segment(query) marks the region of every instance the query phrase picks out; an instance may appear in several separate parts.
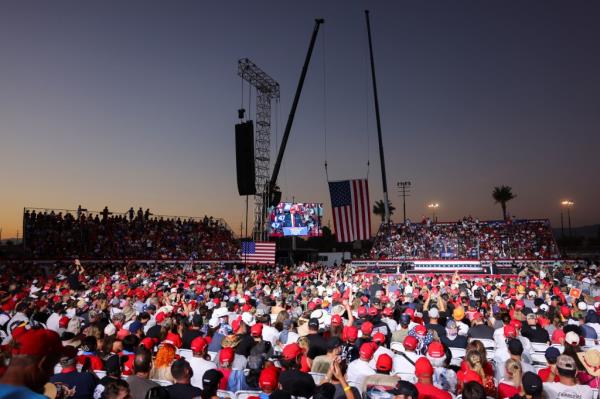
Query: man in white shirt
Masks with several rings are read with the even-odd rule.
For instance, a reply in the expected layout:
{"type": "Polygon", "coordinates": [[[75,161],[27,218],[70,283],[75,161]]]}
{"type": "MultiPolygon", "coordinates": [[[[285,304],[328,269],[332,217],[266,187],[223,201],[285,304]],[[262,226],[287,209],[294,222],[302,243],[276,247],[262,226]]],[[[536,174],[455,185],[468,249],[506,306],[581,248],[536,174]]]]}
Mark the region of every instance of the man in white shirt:
{"type": "Polygon", "coordinates": [[[208,344],[203,337],[197,337],[192,341],[190,346],[193,354],[193,357],[186,359],[189,363],[193,371],[193,375],[191,379],[191,384],[200,388],[203,389],[202,379],[205,372],[210,369],[216,369],[217,367],[215,363],[206,359],[208,344]]]}
{"type": "Polygon", "coordinates": [[[48,318],[46,322],[46,327],[50,330],[54,331],[58,333],[59,329],[59,321],[62,316],[61,314],[64,312],[64,308],[62,304],[56,304],[54,307],[53,312],[48,318]]]}
{"type": "Polygon", "coordinates": [[[392,349],[396,349],[397,354],[393,355],[393,365],[391,375],[411,373],[414,373],[416,361],[422,356],[416,353],[416,350],[418,343],[417,339],[413,336],[407,336],[404,340],[402,347],[392,344],[392,349]]]}
{"type": "Polygon", "coordinates": [[[271,343],[272,347],[275,347],[279,336],[279,331],[275,328],[271,326],[271,321],[269,315],[268,315],[262,319],[263,328],[262,331],[262,339],[271,343]]]}
{"type": "Polygon", "coordinates": [[[357,388],[361,393],[363,390],[363,386],[365,378],[375,374],[375,370],[369,366],[369,362],[373,357],[377,345],[371,342],[366,342],[361,345],[359,352],[359,358],[349,363],[347,370],[346,377],[348,384],[357,388]]]}
{"type": "Polygon", "coordinates": [[[383,309],[382,314],[383,314],[382,321],[388,325],[389,331],[393,332],[397,330],[398,324],[393,318],[393,314],[394,310],[390,307],[387,307],[383,309]]]}
{"type": "Polygon", "coordinates": [[[594,394],[593,390],[590,386],[578,384],[576,378],[577,368],[575,359],[567,355],[560,355],[557,360],[556,366],[559,378],[559,382],[554,382],[544,383],[544,392],[547,398],[548,399],[592,399],[594,394]]]}

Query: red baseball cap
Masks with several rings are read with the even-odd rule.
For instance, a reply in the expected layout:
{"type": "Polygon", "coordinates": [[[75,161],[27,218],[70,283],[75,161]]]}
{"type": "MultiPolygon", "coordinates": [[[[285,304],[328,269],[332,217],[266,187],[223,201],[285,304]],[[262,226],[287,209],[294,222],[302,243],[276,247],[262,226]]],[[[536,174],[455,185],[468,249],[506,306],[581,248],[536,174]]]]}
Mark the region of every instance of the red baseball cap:
{"type": "Polygon", "coordinates": [[[555,329],[553,333],[551,338],[551,342],[554,344],[562,344],[564,340],[566,335],[564,331],[561,329],[555,329]]]}
{"type": "Polygon", "coordinates": [[[365,317],[367,315],[367,311],[366,307],[362,306],[360,306],[357,311],[358,315],[358,317],[365,317]]]}
{"type": "Polygon", "coordinates": [[[160,324],[165,320],[166,316],[167,315],[163,312],[158,312],[155,317],[155,319],[156,323],[160,324]]]}
{"type": "Polygon", "coordinates": [[[425,326],[421,325],[417,325],[415,328],[415,333],[420,336],[424,336],[427,334],[427,330],[425,326]]]}
{"type": "Polygon", "coordinates": [[[384,308],[383,312],[382,312],[384,316],[388,317],[393,315],[393,309],[389,307],[385,307],[387,308],[384,308]]]}
{"type": "Polygon", "coordinates": [[[380,332],[378,332],[374,334],[372,340],[377,343],[380,344],[386,343],[385,342],[386,338],[384,334],[380,332]]]}
{"type": "Polygon", "coordinates": [[[219,353],[219,359],[221,363],[227,362],[231,363],[234,359],[235,355],[235,351],[234,348],[229,347],[227,348],[222,348],[220,352],[219,353]]]}
{"type": "Polygon", "coordinates": [[[514,325],[513,324],[509,324],[509,325],[504,326],[503,330],[504,332],[504,336],[507,338],[515,338],[517,335],[516,329],[514,325]]]}
{"type": "Polygon", "coordinates": [[[62,316],[59,320],[59,327],[62,328],[67,328],[70,320],[67,316],[62,316]]]}
{"type": "Polygon", "coordinates": [[[241,322],[241,318],[234,319],[231,323],[232,330],[234,334],[237,333],[237,332],[240,327],[241,322]]]}
{"type": "Polygon", "coordinates": [[[376,369],[379,371],[387,372],[391,371],[393,365],[393,361],[391,357],[387,354],[384,353],[380,355],[379,356],[376,363],[376,369]]]}
{"type": "Polygon", "coordinates": [[[476,372],[472,370],[468,369],[464,370],[462,370],[463,375],[462,380],[463,378],[463,383],[467,383],[473,381],[478,382],[476,383],[482,384],[482,381],[480,375],[476,372]]]}
{"type": "Polygon", "coordinates": [[[570,317],[571,313],[571,311],[569,307],[565,305],[564,305],[562,306],[561,306],[560,310],[563,317],[570,317]]]}
{"type": "Polygon", "coordinates": [[[343,334],[342,334],[346,341],[351,342],[355,342],[358,337],[358,330],[356,326],[345,326],[343,330],[343,334]]]}
{"type": "Polygon", "coordinates": [[[516,328],[514,329],[520,330],[522,327],[522,322],[519,320],[514,319],[516,320],[511,320],[510,325],[514,326],[516,328]]]}
{"type": "Polygon", "coordinates": [[[262,323],[256,323],[251,327],[250,332],[251,336],[256,337],[262,337],[263,325],[262,323]]]}
{"type": "Polygon", "coordinates": [[[202,352],[208,345],[207,341],[202,337],[198,337],[191,341],[190,347],[193,352],[202,352]]]}
{"type": "Polygon", "coordinates": [[[334,314],[331,318],[331,325],[342,325],[343,323],[341,316],[337,314],[334,314]]]}
{"type": "Polygon", "coordinates": [[[373,324],[371,322],[365,321],[361,326],[361,331],[363,334],[364,335],[370,335],[372,332],[373,328],[373,324]]]}
{"type": "Polygon", "coordinates": [[[296,343],[293,343],[286,345],[283,349],[282,353],[282,357],[287,360],[292,360],[296,358],[303,353],[303,351],[301,347],[296,343]]]}
{"type": "Polygon", "coordinates": [[[418,342],[417,338],[413,336],[407,335],[404,340],[403,344],[404,348],[411,350],[415,350],[418,344],[418,342]]]}
{"type": "Polygon", "coordinates": [[[46,356],[54,354],[58,355],[62,353],[63,347],[59,335],[54,331],[46,329],[32,329],[13,337],[15,345],[12,351],[14,355],[46,356]]]}
{"type": "Polygon", "coordinates": [[[272,366],[266,368],[261,371],[259,378],[259,387],[263,390],[275,390],[278,385],[278,369],[272,366]]]}
{"type": "Polygon", "coordinates": [[[147,337],[143,339],[142,339],[140,343],[140,345],[144,346],[147,349],[151,351],[155,344],[156,343],[154,338],[147,337]]]}
{"type": "Polygon", "coordinates": [[[370,360],[375,352],[376,348],[376,345],[372,342],[366,342],[361,345],[359,352],[361,357],[363,357],[370,360]]]}
{"type": "Polygon", "coordinates": [[[433,374],[433,368],[430,362],[427,358],[423,357],[420,357],[415,363],[415,375],[418,377],[423,377],[432,376],[433,374]]]}
{"type": "Polygon", "coordinates": [[[368,310],[368,315],[371,316],[377,316],[378,314],[378,310],[374,307],[370,307],[368,310]]]}
{"type": "Polygon", "coordinates": [[[163,343],[170,344],[176,347],[176,348],[180,348],[183,344],[182,340],[179,335],[176,334],[172,332],[169,332],[166,337],[163,343]]]}
{"type": "Polygon", "coordinates": [[[438,341],[433,341],[429,346],[427,352],[428,356],[432,357],[433,358],[441,358],[445,356],[445,351],[443,345],[438,341]]]}
{"type": "Polygon", "coordinates": [[[524,309],[525,305],[524,301],[522,300],[518,300],[515,305],[515,309],[517,310],[521,310],[524,309]]]}

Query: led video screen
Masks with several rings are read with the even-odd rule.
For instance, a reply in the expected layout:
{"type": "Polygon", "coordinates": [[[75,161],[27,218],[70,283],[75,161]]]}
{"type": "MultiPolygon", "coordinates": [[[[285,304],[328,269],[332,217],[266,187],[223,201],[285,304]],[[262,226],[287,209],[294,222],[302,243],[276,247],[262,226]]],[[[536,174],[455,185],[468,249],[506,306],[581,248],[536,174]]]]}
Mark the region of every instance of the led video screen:
{"type": "Polygon", "coordinates": [[[322,235],[322,229],[321,222],[323,214],[323,203],[299,203],[283,202],[271,209],[269,216],[269,233],[271,237],[293,236],[316,237],[322,235]]]}

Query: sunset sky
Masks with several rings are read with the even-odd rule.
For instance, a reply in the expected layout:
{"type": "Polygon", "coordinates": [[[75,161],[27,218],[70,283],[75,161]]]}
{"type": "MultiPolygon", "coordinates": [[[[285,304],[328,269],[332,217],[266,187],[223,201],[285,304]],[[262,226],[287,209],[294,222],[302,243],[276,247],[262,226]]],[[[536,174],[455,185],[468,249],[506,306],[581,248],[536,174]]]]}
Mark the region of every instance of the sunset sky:
{"type": "MultiPolygon", "coordinates": [[[[510,213],[523,218],[550,218],[555,228],[560,226],[560,200],[574,200],[573,225],[600,223],[600,50],[600,1],[378,1],[213,1],[11,1],[0,2],[0,225],[4,239],[20,230],[23,207],[102,209],[106,205],[117,212],[141,206],[161,215],[220,216],[238,233],[245,209],[245,200],[236,193],[234,126],[242,99],[236,60],[247,56],[281,84],[281,103],[273,108],[273,162],[276,142],[280,142],[316,16],[325,19],[300,101],[279,180],[284,198],[325,203],[325,224],[331,217],[324,166],[324,133],[327,129],[327,155],[330,179],[369,177],[371,201],[382,198],[375,122],[363,9],[369,7],[371,15],[390,197],[397,209],[395,220],[401,220],[401,202],[394,189],[398,180],[411,180],[413,189],[407,205],[409,218],[419,219],[428,213],[426,203],[439,202],[439,220],[453,220],[469,214],[484,219],[501,217],[500,209],[490,195],[494,185],[511,185],[518,197],[508,205],[510,213]]],[[[253,118],[256,98],[251,99],[253,118]]]]}

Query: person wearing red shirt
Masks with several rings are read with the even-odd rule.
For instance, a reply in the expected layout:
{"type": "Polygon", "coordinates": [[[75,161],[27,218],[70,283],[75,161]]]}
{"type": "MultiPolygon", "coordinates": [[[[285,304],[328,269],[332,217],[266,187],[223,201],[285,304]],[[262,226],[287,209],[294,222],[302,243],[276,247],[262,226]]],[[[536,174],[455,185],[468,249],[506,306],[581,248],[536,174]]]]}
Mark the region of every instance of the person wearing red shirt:
{"type": "Polygon", "coordinates": [[[223,378],[220,380],[219,389],[226,390],[228,385],[229,377],[231,373],[232,369],[232,365],[235,356],[235,352],[234,348],[222,348],[219,354],[219,366],[218,370],[223,374],[223,378]]]}
{"type": "Polygon", "coordinates": [[[424,357],[420,357],[415,363],[415,374],[418,380],[418,381],[415,385],[417,388],[419,394],[417,399],[452,399],[452,397],[449,393],[434,386],[433,383],[432,378],[434,370],[429,360],[424,357]]]}
{"type": "Polygon", "coordinates": [[[82,366],[82,370],[87,371],[104,370],[104,365],[102,359],[96,354],[97,348],[97,342],[96,337],[92,336],[88,336],[84,338],[81,349],[83,353],[77,356],[77,364],[82,366]]]}
{"type": "Polygon", "coordinates": [[[521,380],[523,372],[522,367],[520,362],[513,359],[508,359],[505,364],[505,375],[503,379],[499,382],[498,387],[498,399],[511,398],[516,395],[520,395],[521,389],[521,380]]]}

